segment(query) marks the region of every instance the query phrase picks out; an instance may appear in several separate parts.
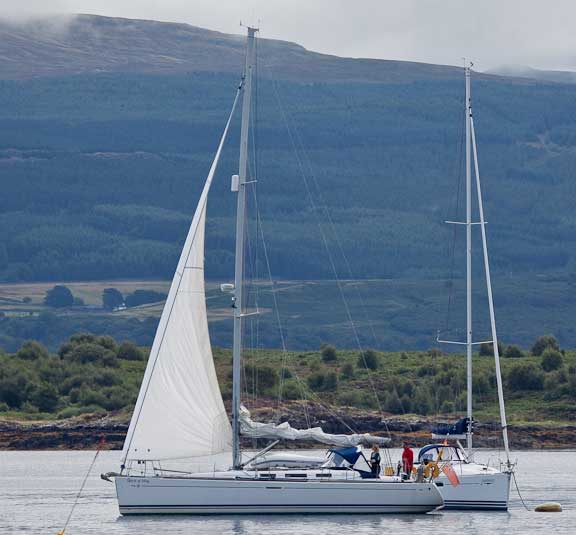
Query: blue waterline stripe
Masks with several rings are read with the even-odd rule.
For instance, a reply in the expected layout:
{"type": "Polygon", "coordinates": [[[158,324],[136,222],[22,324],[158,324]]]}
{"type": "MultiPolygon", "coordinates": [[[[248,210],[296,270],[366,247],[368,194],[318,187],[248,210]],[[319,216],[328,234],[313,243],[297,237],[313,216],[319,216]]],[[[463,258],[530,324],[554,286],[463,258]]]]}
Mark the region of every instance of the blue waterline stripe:
{"type": "MultiPolygon", "coordinates": [[[[367,508],[380,507],[417,507],[428,506],[427,504],[416,505],[410,504],[378,504],[368,505],[346,504],[337,504],[333,505],[327,504],[264,504],[253,505],[249,504],[211,505],[207,504],[205,505],[120,505],[120,508],[124,509],[137,508],[219,508],[254,507],[331,507],[335,508],[346,507],[367,508]]],[[[428,505],[432,507],[435,505],[428,505]]]]}
{"type": "Polygon", "coordinates": [[[483,500],[444,500],[444,503],[480,503],[501,504],[505,504],[506,502],[501,500],[497,501],[483,500]]]}

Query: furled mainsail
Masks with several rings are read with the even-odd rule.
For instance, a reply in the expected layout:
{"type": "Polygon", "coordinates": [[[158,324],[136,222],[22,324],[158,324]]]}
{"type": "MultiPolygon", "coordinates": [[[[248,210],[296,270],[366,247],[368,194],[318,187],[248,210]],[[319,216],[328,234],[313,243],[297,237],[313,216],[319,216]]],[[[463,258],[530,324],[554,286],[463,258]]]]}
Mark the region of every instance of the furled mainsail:
{"type": "Polygon", "coordinates": [[[250,416],[250,412],[243,406],[240,412],[240,427],[242,435],[253,438],[259,438],[283,440],[290,440],[313,441],[329,445],[343,447],[362,445],[384,445],[391,441],[389,438],[381,437],[368,434],[332,434],[326,433],[319,427],[312,428],[301,430],[291,427],[289,423],[285,422],[280,424],[254,422],[250,416]]]}
{"type": "Polygon", "coordinates": [[[207,198],[238,99],[239,89],[198,203],[159,323],[122,453],[122,465],[128,460],[163,460],[207,456],[231,450],[231,429],[224,406],[215,371],[208,330],[204,282],[204,241],[207,198]]]}

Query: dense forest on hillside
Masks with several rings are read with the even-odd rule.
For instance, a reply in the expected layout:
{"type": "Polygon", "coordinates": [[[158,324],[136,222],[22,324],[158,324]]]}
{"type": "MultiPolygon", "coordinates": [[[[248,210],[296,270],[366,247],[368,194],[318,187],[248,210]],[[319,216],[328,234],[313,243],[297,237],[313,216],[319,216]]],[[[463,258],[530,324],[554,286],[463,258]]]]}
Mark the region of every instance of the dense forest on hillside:
{"type": "MultiPolygon", "coordinates": [[[[324,344],[319,350],[310,352],[246,351],[244,355],[243,389],[246,406],[278,405],[279,400],[302,400],[313,405],[319,400],[322,406],[352,407],[379,410],[385,414],[454,417],[465,412],[465,360],[462,355],[447,355],[437,350],[426,352],[389,352],[340,350],[324,344]]],[[[130,412],[135,402],[144,368],[147,351],[128,342],[119,343],[109,336],[79,334],[73,336],[54,353],[49,353],[40,343],[28,341],[13,355],[0,354],[0,416],[35,419],[44,418],[66,418],[87,413],[130,412]]],[[[553,337],[545,336],[535,341],[529,352],[515,346],[502,346],[502,361],[509,416],[513,423],[546,421],[561,424],[573,419],[576,388],[576,352],[561,350],[553,337]]],[[[492,347],[485,344],[474,358],[474,393],[476,417],[481,420],[496,420],[498,412],[492,347]]],[[[231,354],[216,348],[214,357],[224,399],[229,401],[231,394],[231,354]]]]}
{"type": "MultiPolygon", "coordinates": [[[[253,116],[255,152],[250,159],[250,174],[257,182],[250,194],[247,272],[249,280],[271,278],[292,289],[294,280],[311,281],[281,294],[279,306],[290,349],[313,349],[325,340],[349,348],[353,333],[343,311],[342,292],[350,303],[362,344],[389,350],[431,347],[452,293],[462,309],[463,232],[443,223],[462,216],[462,160],[464,77],[461,69],[404,62],[348,59],[316,54],[292,43],[262,40],[260,46],[253,116]],[[361,280],[360,298],[350,283],[343,292],[334,279],[361,280]]],[[[170,279],[235,93],[242,69],[242,40],[185,25],[80,16],[64,31],[46,37],[41,28],[0,26],[0,281],[99,281],[113,279],[170,279]]],[[[576,328],[570,319],[576,312],[576,181],[576,96],[571,85],[474,74],[472,91],[498,318],[503,340],[526,345],[539,332],[553,332],[565,346],[576,345],[576,328]]],[[[87,330],[150,345],[159,314],[113,314],[104,310],[45,310],[37,305],[14,310],[11,301],[0,300],[0,346],[13,352],[27,339],[39,339],[53,351],[72,333],[87,330]]],[[[206,242],[206,276],[213,281],[230,281],[233,269],[235,195],[230,192],[230,176],[237,170],[239,117],[237,113],[209,199],[206,242]]],[[[280,347],[270,298],[263,306],[261,347],[280,347]]],[[[211,335],[216,345],[228,346],[231,324],[219,318],[211,323],[211,335]]],[[[483,294],[475,297],[478,336],[485,330],[483,294]]],[[[481,289],[481,261],[475,256],[475,290],[481,289]]],[[[210,294],[211,303],[224,310],[223,298],[210,294]]],[[[474,253],[480,252],[479,233],[474,233],[474,253]]]]}
{"type": "MultiPolygon", "coordinates": [[[[85,280],[118,277],[170,277],[239,78],[230,74],[198,74],[164,76],[108,74],[0,82],[0,182],[3,193],[0,203],[0,275],[3,280],[85,280]]],[[[323,245],[323,234],[341,276],[349,271],[340,251],[349,259],[355,277],[434,277],[448,274],[451,231],[442,221],[457,216],[454,209],[461,157],[463,79],[413,81],[405,84],[276,82],[264,77],[259,82],[256,123],[258,196],[263,228],[268,243],[273,276],[280,278],[333,278],[333,270],[323,245]]],[[[576,98],[570,86],[481,79],[474,84],[476,121],[494,274],[574,269],[574,136],[576,98]]],[[[237,121],[209,201],[207,245],[207,274],[214,278],[229,276],[232,270],[234,196],[229,191],[229,178],[237,164],[237,121]]]]}

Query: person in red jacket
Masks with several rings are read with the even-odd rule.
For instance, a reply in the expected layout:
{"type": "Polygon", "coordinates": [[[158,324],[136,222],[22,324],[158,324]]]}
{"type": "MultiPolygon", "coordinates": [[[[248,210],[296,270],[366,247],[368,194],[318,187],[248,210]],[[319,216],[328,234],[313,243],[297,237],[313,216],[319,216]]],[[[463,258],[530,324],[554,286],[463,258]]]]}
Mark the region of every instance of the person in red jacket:
{"type": "Polygon", "coordinates": [[[405,442],[403,451],[402,456],[402,460],[403,470],[407,475],[409,477],[412,471],[414,462],[414,455],[412,450],[407,442],[405,442]]]}

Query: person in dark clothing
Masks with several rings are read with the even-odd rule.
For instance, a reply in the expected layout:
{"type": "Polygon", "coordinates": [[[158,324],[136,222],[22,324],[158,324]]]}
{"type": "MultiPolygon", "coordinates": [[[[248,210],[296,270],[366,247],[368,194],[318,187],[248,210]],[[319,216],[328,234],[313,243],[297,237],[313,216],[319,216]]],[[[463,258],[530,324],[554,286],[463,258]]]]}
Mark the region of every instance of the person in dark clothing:
{"type": "Polygon", "coordinates": [[[379,451],[378,445],[373,445],[370,459],[371,471],[375,478],[380,475],[380,469],[381,457],[379,451]]]}

